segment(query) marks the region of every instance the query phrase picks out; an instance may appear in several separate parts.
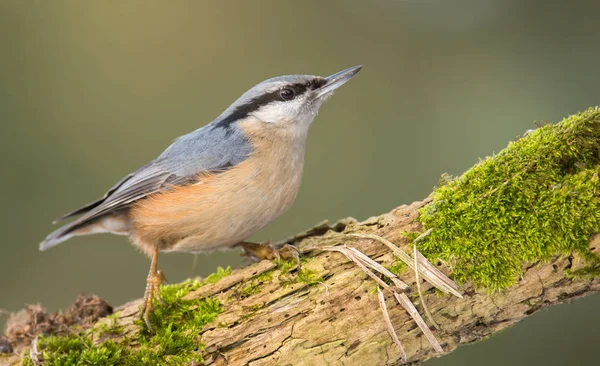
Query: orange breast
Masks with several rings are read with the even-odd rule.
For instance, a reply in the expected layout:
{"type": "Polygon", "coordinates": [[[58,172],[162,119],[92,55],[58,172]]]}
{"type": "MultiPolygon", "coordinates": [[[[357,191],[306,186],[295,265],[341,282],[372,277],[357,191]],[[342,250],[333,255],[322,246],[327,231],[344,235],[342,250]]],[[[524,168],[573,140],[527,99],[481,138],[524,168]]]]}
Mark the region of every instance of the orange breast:
{"type": "Polygon", "coordinates": [[[304,146],[294,146],[289,136],[270,133],[266,134],[250,130],[251,141],[255,148],[253,154],[245,161],[222,173],[214,174],[202,174],[197,184],[179,187],[151,196],[135,205],[129,213],[132,225],[132,240],[145,251],[156,246],[162,251],[198,252],[233,245],[247,238],[280,215],[290,207],[298,192],[301,179],[304,154],[304,146]]]}

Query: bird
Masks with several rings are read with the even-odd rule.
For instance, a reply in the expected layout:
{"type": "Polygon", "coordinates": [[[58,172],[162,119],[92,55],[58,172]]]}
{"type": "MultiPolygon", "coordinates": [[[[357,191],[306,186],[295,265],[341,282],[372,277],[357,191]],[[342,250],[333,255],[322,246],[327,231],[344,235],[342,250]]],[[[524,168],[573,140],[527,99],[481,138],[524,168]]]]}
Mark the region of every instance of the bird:
{"type": "Polygon", "coordinates": [[[271,78],[259,83],[244,93],[213,121],[188,134],[179,137],[155,159],[122,178],[100,198],[57,219],[54,223],[70,218],[77,217],[48,235],[40,244],[40,250],[44,251],[76,236],[104,233],[128,236],[131,243],[150,258],[151,263],[140,313],[149,330],[153,331],[150,321],[154,298],[161,303],[160,286],[166,277],[157,267],[159,252],[174,252],[197,253],[240,246],[249,253],[258,256],[273,256],[273,250],[263,250],[262,245],[244,241],[285,212],[295,200],[301,184],[308,130],[323,103],[339,88],[362,69],[362,64],[325,77],[310,75],[288,75],[271,78]]]}

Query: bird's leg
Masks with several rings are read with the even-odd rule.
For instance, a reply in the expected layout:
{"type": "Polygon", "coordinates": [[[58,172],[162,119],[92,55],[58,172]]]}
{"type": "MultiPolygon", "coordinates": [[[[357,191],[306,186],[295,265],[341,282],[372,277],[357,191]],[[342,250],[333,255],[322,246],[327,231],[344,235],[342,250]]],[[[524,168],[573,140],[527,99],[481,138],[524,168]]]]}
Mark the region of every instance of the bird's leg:
{"type": "Polygon", "coordinates": [[[300,266],[300,253],[296,246],[286,244],[280,248],[276,248],[270,241],[263,243],[241,242],[236,245],[242,247],[245,256],[249,257],[256,260],[276,260],[279,265],[281,258],[294,258],[296,261],[299,268],[300,266]]]}
{"type": "Polygon", "coordinates": [[[154,279],[154,298],[163,306],[167,305],[166,304],[162,299],[160,293],[160,285],[167,282],[166,276],[164,274],[161,270],[157,270],[156,275],[154,279]]]}
{"type": "Polygon", "coordinates": [[[162,271],[158,270],[157,271],[158,249],[154,249],[151,262],[150,270],[147,277],[146,286],[141,312],[142,316],[141,317],[145,322],[149,331],[153,333],[154,331],[150,323],[149,317],[152,310],[152,303],[155,298],[159,302],[163,305],[165,304],[160,295],[160,286],[166,279],[162,271]]]}

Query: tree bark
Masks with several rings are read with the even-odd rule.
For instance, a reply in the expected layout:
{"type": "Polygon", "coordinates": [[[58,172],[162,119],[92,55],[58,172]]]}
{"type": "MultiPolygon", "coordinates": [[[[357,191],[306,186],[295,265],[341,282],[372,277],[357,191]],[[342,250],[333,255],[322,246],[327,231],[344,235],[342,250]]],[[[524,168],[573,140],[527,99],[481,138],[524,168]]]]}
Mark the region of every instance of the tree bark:
{"type": "MultiPolygon", "coordinates": [[[[323,283],[296,283],[284,285],[287,281],[279,276],[275,262],[264,261],[235,271],[215,284],[205,286],[187,295],[188,299],[216,295],[225,305],[225,311],[203,330],[202,339],[206,346],[206,365],[391,365],[400,363],[400,353],[388,333],[374,288],[377,284],[352,262],[339,253],[321,252],[316,254],[304,266],[323,278],[323,283]],[[274,269],[272,279],[261,285],[258,292],[244,298],[239,297],[240,287],[252,278],[274,269]]],[[[440,330],[433,331],[447,354],[459,346],[483,339],[550,305],[562,303],[600,290],[600,279],[569,279],[565,277],[565,269],[576,270],[583,262],[576,256],[558,256],[546,263],[531,263],[525,267],[522,278],[507,290],[491,294],[477,291],[468,285],[462,287],[464,299],[433,292],[428,284],[423,284],[424,298],[440,330]]],[[[286,241],[300,247],[343,244],[356,248],[381,263],[390,264],[395,261],[386,246],[372,240],[362,239],[347,240],[338,233],[369,233],[384,237],[410,252],[411,247],[403,232],[417,232],[421,230],[417,210],[430,200],[425,200],[406,206],[401,206],[388,213],[359,223],[350,218],[332,226],[323,224],[286,241]]],[[[430,358],[442,356],[434,351],[410,316],[386,293],[390,319],[407,353],[409,364],[418,364],[430,358]]],[[[118,323],[125,325],[126,333],[136,333],[138,328],[132,322],[138,315],[139,299],[115,309],[119,314],[118,323]]],[[[415,289],[414,275],[409,271],[402,271],[400,278],[415,289]]],[[[0,365],[19,364],[20,357],[13,355],[0,358],[0,365]]]]}

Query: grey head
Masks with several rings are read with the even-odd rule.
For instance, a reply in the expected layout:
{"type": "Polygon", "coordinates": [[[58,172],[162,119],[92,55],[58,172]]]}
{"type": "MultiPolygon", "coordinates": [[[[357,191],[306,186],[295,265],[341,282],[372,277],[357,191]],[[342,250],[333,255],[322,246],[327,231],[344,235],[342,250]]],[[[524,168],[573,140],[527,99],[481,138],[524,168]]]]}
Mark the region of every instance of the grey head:
{"type": "Polygon", "coordinates": [[[333,94],[333,91],[345,83],[362,69],[362,64],[342,71],[327,77],[323,77],[311,75],[290,75],[277,77],[266,80],[258,84],[246,92],[219,116],[211,125],[218,128],[227,128],[239,121],[252,117],[258,121],[269,124],[284,124],[307,128],[313,120],[324,101],[333,94]]]}

